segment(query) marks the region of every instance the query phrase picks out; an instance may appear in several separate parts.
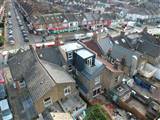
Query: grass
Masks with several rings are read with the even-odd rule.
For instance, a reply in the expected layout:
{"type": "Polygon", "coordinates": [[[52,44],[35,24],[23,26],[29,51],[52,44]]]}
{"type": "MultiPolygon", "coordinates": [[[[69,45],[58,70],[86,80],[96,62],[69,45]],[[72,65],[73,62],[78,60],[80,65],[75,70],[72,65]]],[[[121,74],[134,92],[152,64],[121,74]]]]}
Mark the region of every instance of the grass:
{"type": "Polygon", "coordinates": [[[86,114],[86,118],[85,116],[84,120],[109,120],[109,118],[104,110],[101,106],[102,105],[97,105],[99,104],[92,106],[87,109],[86,114]]]}

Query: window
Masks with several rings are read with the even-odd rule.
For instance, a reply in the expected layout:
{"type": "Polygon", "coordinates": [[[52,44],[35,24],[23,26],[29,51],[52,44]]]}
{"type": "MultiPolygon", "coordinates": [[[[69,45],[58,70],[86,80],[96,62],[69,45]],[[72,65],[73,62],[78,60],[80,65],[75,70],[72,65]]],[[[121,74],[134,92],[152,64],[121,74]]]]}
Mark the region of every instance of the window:
{"type": "Polygon", "coordinates": [[[86,62],[88,66],[90,66],[91,68],[92,64],[92,58],[88,58],[86,62]]]}
{"type": "Polygon", "coordinates": [[[101,86],[96,88],[93,90],[93,97],[94,97],[98,96],[101,92],[101,86]]]}
{"type": "Polygon", "coordinates": [[[73,53],[72,52],[68,52],[68,58],[69,60],[73,58],[73,53]]]}
{"type": "Polygon", "coordinates": [[[53,104],[52,103],[51,97],[47,97],[49,98],[44,99],[43,104],[44,102],[44,107],[48,107],[53,104]]]}
{"type": "Polygon", "coordinates": [[[99,84],[100,82],[100,76],[99,76],[95,78],[95,85],[99,84]]]}
{"type": "Polygon", "coordinates": [[[2,113],[3,116],[7,116],[11,114],[11,113],[10,109],[5,109],[7,110],[3,110],[2,113]]]}
{"type": "Polygon", "coordinates": [[[70,23],[70,27],[74,26],[73,25],[73,23],[70,23]]]}
{"type": "Polygon", "coordinates": [[[121,76],[116,76],[115,79],[116,82],[119,82],[121,80],[121,76]]]}
{"type": "Polygon", "coordinates": [[[71,72],[72,70],[72,65],[68,65],[68,71],[71,72]]]}
{"type": "Polygon", "coordinates": [[[64,90],[64,96],[66,96],[70,94],[71,94],[71,87],[69,86],[68,88],[67,86],[64,90]]]}

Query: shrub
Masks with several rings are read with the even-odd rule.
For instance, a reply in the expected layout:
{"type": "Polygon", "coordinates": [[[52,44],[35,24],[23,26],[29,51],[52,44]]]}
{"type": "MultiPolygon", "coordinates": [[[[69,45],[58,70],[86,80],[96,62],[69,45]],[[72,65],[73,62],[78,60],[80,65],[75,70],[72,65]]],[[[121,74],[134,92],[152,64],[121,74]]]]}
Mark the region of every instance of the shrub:
{"type": "Polygon", "coordinates": [[[2,36],[0,36],[0,47],[4,45],[4,37],[2,36]]]}

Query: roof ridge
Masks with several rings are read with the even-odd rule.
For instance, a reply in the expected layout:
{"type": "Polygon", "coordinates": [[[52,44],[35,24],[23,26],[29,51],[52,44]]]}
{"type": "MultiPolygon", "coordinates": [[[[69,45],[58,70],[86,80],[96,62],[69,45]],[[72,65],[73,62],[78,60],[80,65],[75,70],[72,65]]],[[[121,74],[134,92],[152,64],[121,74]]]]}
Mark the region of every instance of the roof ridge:
{"type": "Polygon", "coordinates": [[[30,45],[31,52],[32,52],[35,57],[35,58],[40,65],[41,65],[43,69],[53,81],[55,83],[56,85],[56,83],[54,79],[50,74],[46,68],[45,68],[37,54],[32,45],[30,45]]]}

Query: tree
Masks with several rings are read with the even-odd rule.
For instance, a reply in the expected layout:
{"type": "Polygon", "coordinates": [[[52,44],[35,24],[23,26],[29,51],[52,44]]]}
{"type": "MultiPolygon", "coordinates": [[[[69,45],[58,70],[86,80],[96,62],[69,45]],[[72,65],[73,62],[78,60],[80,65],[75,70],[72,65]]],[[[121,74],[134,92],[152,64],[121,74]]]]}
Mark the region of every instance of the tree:
{"type": "Polygon", "coordinates": [[[0,36],[0,47],[4,45],[4,37],[2,36],[0,36]]]}

